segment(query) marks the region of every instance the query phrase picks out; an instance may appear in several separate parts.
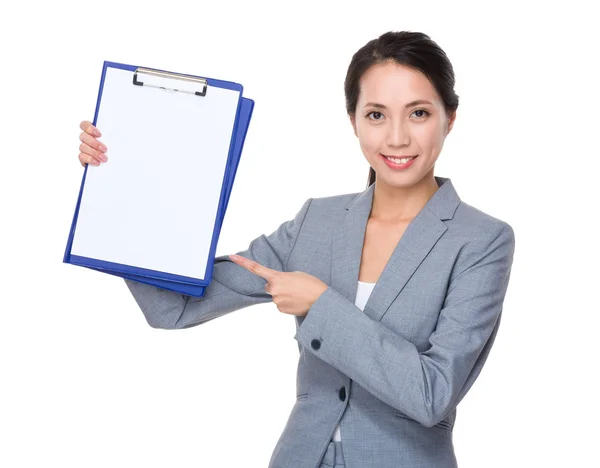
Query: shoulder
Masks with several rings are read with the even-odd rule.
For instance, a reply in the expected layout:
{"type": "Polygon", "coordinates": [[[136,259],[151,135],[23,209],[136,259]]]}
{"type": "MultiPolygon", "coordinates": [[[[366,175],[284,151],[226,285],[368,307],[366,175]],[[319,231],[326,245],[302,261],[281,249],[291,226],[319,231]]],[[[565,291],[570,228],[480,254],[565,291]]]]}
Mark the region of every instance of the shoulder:
{"type": "Polygon", "coordinates": [[[311,203],[310,204],[309,215],[316,216],[329,216],[344,212],[346,207],[353,199],[361,194],[361,192],[357,192],[355,193],[350,193],[328,196],[312,198],[310,199],[311,203]]]}
{"type": "Polygon", "coordinates": [[[298,232],[307,230],[307,226],[319,225],[321,229],[334,223],[339,219],[338,214],[346,212],[345,208],[353,198],[361,194],[359,193],[354,193],[312,198],[306,199],[301,207],[293,218],[286,221],[280,226],[280,229],[284,228],[290,231],[296,230],[298,232]]]}
{"type": "MultiPolygon", "coordinates": [[[[510,244],[514,244],[514,231],[512,227],[507,221],[494,216],[473,205],[465,202],[456,196],[456,208],[451,218],[442,220],[448,228],[447,237],[465,244],[470,244],[475,247],[488,245],[499,237],[510,244]]],[[[305,220],[306,224],[318,223],[321,229],[326,226],[331,226],[337,224],[342,216],[346,213],[346,209],[356,197],[365,192],[355,192],[328,196],[311,198],[305,202],[305,220]]]]}
{"type": "Polygon", "coordinates": [[[456,232],[461,232],[468,244],[480,250],[484,249],[493,243],[500,242],[506,244],[514,249],[515,237],[514,229],[509,222],[492,215],[468,203],[461,201],[452,219],[447,221],[449,228],[456,232]]]}

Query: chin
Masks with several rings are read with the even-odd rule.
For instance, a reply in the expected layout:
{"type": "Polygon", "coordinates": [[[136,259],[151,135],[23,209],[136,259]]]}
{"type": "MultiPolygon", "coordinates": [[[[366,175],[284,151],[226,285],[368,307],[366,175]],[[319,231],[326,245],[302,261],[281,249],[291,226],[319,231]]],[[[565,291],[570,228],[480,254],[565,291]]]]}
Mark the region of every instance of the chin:
{"type": "Polygon", "coordinates": [[[405,188],[413,186],[422,181],[430,171],[425,172],[418,170],[412,171],[408,170],[395,172],[390,171],[386,166],[378,171],[376,169],[376,180],[380,181],[389,186],[401,188],[405,188]]]}

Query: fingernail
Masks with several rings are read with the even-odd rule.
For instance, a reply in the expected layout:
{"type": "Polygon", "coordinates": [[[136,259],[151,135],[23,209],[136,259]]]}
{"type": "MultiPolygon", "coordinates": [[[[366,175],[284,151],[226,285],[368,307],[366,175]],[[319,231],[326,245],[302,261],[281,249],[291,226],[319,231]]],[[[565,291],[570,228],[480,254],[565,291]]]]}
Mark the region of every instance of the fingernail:
{"type": "Polygon", "coordinates": [[[96,130],[95,128],[94,133],[96,136],[101,136],[101,132],[97,129],[96,130]]]}
{"type": "Polygon", "coordinates": [[[100,157],[102,161],[106,162],[108,158],[107,157],[106,155],[101,154],[100,157]]]}
{"type": "Polygon", "coordinates": [[[99,150],[103,152],[106,152],[107,150],[106,146],[102,144],[99,145],[99,150]]]}

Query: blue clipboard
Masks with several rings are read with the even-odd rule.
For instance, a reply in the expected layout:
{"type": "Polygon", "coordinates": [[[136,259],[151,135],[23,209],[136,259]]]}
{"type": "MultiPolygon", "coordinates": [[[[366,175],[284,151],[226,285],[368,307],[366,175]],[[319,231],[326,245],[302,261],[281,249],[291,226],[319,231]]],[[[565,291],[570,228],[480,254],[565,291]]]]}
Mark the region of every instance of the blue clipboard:
{"type": "MultiPolygon", "coordinates": [[[[71,254],[71,250],[88,169],[86,164],[82,181],[64,256],[63,262],[85,267],[91,269],[181,293],[201,298],[211,280],[217,243],[240,159],[245,139],[254,107],[254,101],[241,96],[243,90],[242,86],[236,83],[208,78],[196,77],[206,80],[207,86],[203,87],[204,93],[211,86],[239,90],[240,94],[239,104],[231,138],[230,147],[226,168],[223,178],[217,214],[213,231],[206,271],[203,279],[196,278],[106,261],[94,258],[84,257],[71,254]]],[[[134,83],[137,78],[137,72],[141,67],[111,62],[104,62],[103,71],[93,123],[97,122],[107,68],[112,67],[132,72],[134,83]]],[[[160,73],[172,73],[159,70],[160,73]]],[[[184,75],[190,77],[194,75],[184,75]]],[[[195,93],[200,96],[200,92],[195,93]]]]}
{"type": "MultiPolygon", "coordinates": [[[[205,290],[205,286],[199,286],[179,282],[174,284],[172,281],[166,280],[149,278],[132,274],[120,273],[116,273],[99,268],[89,267],[94,269],[118,276],[165,289],[196,297],[200,297],[204,296],[205,290]]],[[[243,98],[240,120],[240,126],[243,131],[238,132],[235,145],[234,154],[234,165],[229,175],[229,180],[227,194],[225,202],[224,212],[226,210],[235,176],[239,162],[247,130],[253,109],[254,105],[254,101],[247,98],[243,98]]],[[[219,233],[222,225],[222,218],[217,229],[219,233]]]]}

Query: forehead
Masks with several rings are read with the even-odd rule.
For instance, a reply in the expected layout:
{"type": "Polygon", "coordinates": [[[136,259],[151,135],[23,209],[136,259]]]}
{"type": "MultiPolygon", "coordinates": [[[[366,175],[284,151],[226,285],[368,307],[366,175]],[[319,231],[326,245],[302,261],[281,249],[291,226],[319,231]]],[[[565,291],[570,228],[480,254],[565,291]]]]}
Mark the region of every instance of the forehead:
{"type": "Polygon", "coordinates": [[[391,61],[372,65],[363,75],[360,80],[360,89],[359,102],[365,102],[372,101],[388,105],[402,105],[417,99],[428,99],[435,103],[439,100],[437,92],[425,75],[418,71],[391,61]]]}

